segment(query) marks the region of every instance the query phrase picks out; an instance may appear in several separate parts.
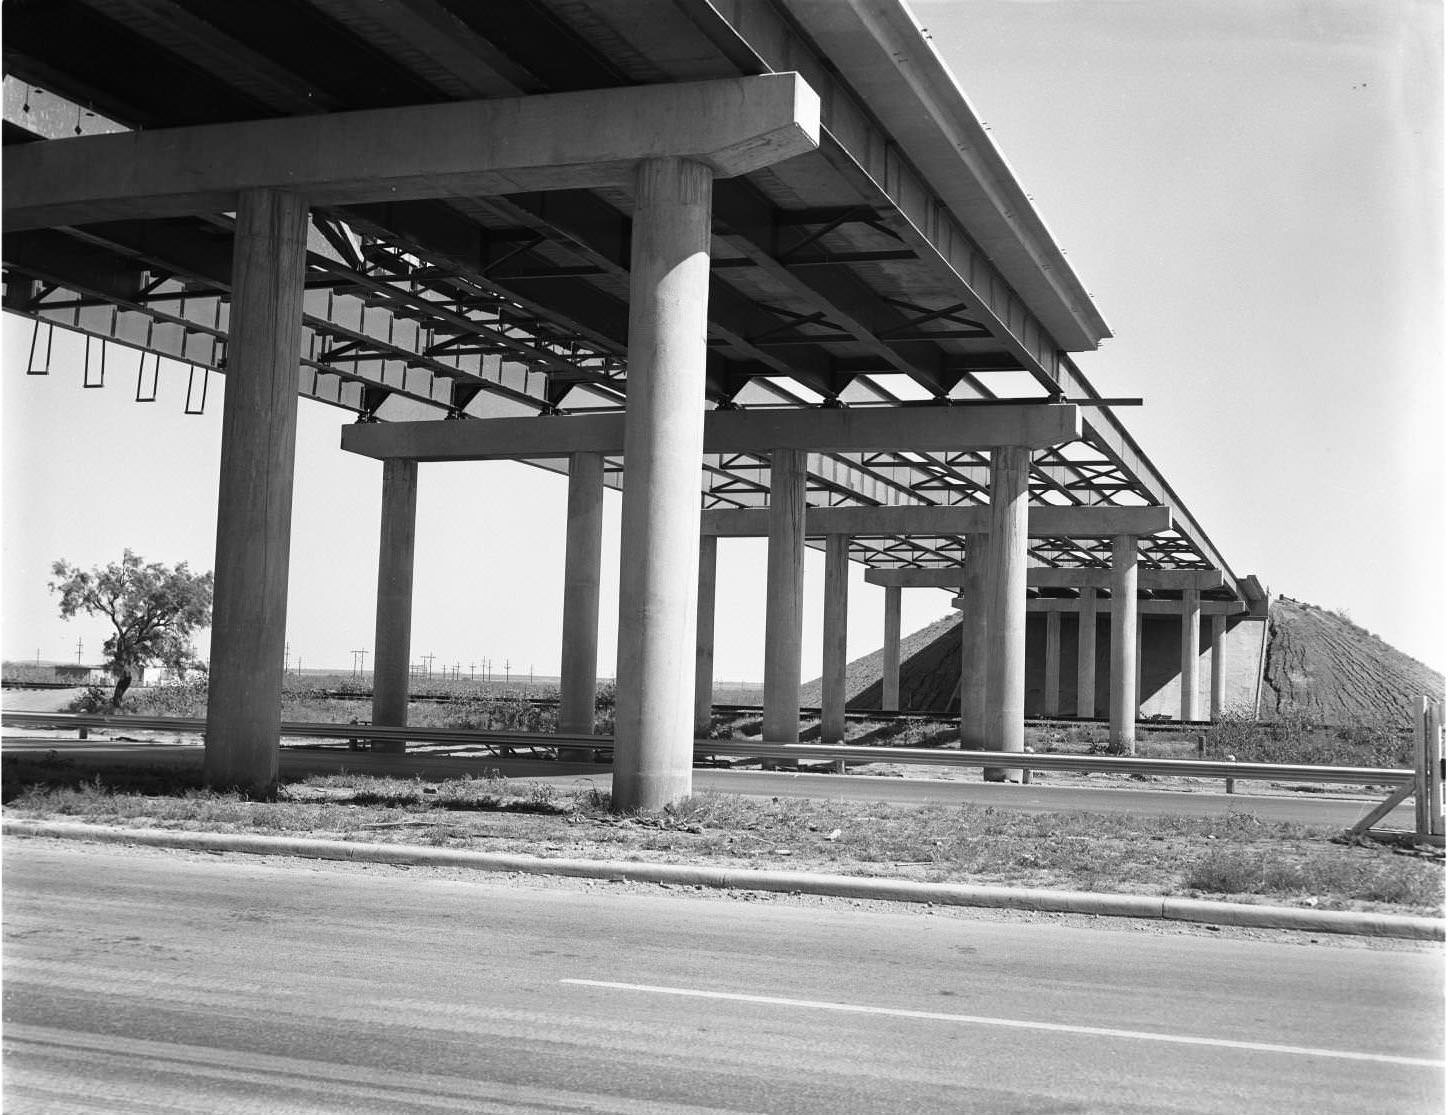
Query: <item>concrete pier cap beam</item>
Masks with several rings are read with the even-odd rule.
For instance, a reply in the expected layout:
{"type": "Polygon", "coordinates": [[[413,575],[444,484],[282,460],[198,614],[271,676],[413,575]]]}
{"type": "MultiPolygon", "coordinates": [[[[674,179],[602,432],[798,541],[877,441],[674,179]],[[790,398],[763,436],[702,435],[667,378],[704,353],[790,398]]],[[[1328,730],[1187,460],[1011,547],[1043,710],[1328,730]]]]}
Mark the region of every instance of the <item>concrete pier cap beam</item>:
{"type": "MultiPolygon", "coordinates": [[[[813,453],[913,450],[923,452],[987,449],[1019,444],[1044,448],[1078,439],[1081,428],[1080,408],[1072,404],[1032,403],[1007,405],[906,408],[843,408],[831,410],[713,410],[704,415],[703,453],[769,453],[782,446],[813,453]]],[[[404,457],[424,461],[553,459],[584,451],[615,456],[625,451],[625,414],[585,414],[539,421],[534,416],[487,418],[458,422],[432,420],[354,424],[342,428],[341,449],[374,458],[404,457]]],[[[1169,513],[1155,508],[1038,508],[1038,531],[1051,534],[1110,535],[1129,529],[1147,534],[1170,526],[1169,513]]],[[[951,532],[985,532],[990,520],[975,508],[842,508],[816,510],[813,516],[832,523],[827,533],[867,534],[870,528],[857,522],[854,512],[948,512],[951,532]]],[[[766,510],[756,521],[760,537],[768,533],[766,510]]],[[[891,523],[888,529],[920,532],[915,524],[891,523]]],[[[941,530],[942,523],[931,520],[925,533],[941,530]]],[[[757,514],[752,510],[722,512],[743,517],[757,514]]]]}
{"type": "Polygon", "coordinates": [[[794,72],[698,82],[662,84],[119,133],[16,146],[3,165],[3,208],[6,231],[122,219],[140,219],[232,211],[242,190],[283,189],[313,206],[504,194],[537,190],[632,186],[639,162],[675,158],[697,164],[713,178],[745,174],[819,146],[820,107],[818,95],[794,72]]]}

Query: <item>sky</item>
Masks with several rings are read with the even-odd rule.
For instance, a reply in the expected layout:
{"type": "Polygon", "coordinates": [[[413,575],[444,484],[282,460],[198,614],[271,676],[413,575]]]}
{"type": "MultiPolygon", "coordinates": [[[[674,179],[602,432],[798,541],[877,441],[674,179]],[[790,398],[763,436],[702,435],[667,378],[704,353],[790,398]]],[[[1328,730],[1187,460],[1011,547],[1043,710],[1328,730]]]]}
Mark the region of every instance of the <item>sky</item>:
{"type": "MultiPolygon", "coordinates": [[[[1117,412],[1238,574],[1256,574],[1272,592],[1340,610],[1403,651],[1444,670],[1444,397],[1441,5],[1389,0],[920,0],[910,5],[1111,326],[1115,338],[1075,358],[1103,395],[1144,397],[1145,406],[1117,412]]],[[[211,376],[205,414],[185,415],[187,368],[163,363],[155,402],[136,402],[136,355],[110,348],[104,389],[84,389],[83,342],[58,330],[48,376],[25,376],[32,326],[5,314],[0,385],[0,643],[5,658],[98,662],[104,626],[60,619],[47,585],[56,558],[87,566],[114,561],[127,546],[147,559],[212,569],[223,376],[211,376]]],[[[490,462],[420,466],[413,656],[435,655],[433,667],[556,674],[558,670],[566,480],[526,465],[490,462]]],[[[373,635],[381,465],[337,449],[344,411],[300,402],[288,623],[290,666],[351,668],[373,635]]],[[[728,682],[762,677],[765,559],[762,539],[721,541],[715,677],[728,682]]],[[[619,493],[606,492],[599,674],[612,674],[617,622],[619,493]]],[[[854,566],[850,588],[849,656],[879,648],[884,596],[854,566]]],[[[819,673],[823,554],[807,553],[804,677],[819,673]]],[[[947,613],[948,593],[912,589],[902,601],[906,631],[947,613]]]]}

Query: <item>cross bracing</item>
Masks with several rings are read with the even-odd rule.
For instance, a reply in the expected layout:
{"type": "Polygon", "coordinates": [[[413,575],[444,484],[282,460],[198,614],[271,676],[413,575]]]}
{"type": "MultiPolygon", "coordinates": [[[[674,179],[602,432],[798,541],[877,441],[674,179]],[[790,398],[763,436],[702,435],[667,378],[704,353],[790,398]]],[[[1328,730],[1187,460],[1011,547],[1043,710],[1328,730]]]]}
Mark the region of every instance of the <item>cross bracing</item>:
{"type": "MultiPolygon", "coordinates": [[[[734,15],[686,0],[645,0],[629,5],[528,0],[501,6],[444,1],[270,0],[241,6],[209,1],[155,11],[119,0],[12,0],[4,12],[8,76],[139,130],[798,70],[823,95],[824,123],[819,151],[715,185],[709,314],[708,400],[713,407],[988,405],[994,400],[1090,399],[1096,395],[1065,353],[1094,347],[1107,331],[1047,237],[1011,248],[996,217],[946,193],[958,188],[924,169],[933,157],[896,140],[880,102],[853,87],[849,58],[827,57],[826,34],[790,3],[752,5],[734,15]]],[[[626,386],[627,299],[633,198],[625,188],[597,188],[339,206],[313,212],[299,366],[299,392],[369,420],[474,418],[527,413],[569,415],[622,408],[626,386]]],[[[6,235],[6,309],[42,321],[224,373],[231,248],[229,218],[215,214],[154,221],[94,222],[6,235]]],[[[1111,411],[1089,410],[1080,442],[1034,453],[1029,481],[1032,502],[1062,506],[1172,505],[1176,530],[1140,539],[1141,560],[1150,568],[1226,568],[1226,564],[1111,411]]],[[[809,453],[808,499],[821,507],[985,504],[989,500],[988,453],[809,453]]],[[[744,454],[706,458],[701,475],[704,507],[758,507],[768,503],[768,457],[744,454]]],[[[859,538],[850,554],[873,565],[931,566],[961,561],[962,537],[859,538]]],[[[1032,538],[1036,564],[1069,567],[1110,565],[1109,545],[1098,539],[1032,538]]],[[[12,112],[6,119],[6,143],[34,142],[38,135],[12,112]]],[[[607,461],[606,483],[619,485],[621,461],[607,461]]]]}

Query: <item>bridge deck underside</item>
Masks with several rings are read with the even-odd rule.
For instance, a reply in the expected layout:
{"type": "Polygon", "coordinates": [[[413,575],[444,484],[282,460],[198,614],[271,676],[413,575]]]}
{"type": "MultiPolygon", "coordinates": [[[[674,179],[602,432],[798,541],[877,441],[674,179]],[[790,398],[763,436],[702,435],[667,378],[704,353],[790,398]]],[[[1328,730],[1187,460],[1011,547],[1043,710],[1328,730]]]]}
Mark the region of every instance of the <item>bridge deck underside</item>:
{"type": "MultiPolygon", "coordinates": [[[[803,35],[766,6],[744,6],[731,23],[717,6],[681,1],[521,0],[502,6],[435,0],[380,4],[343,0],[214,0],[150,8],[120,0],[13,0],[4,7],[5,143],[36,142],[113,126],[150,129],[312,113],[714,78],[796,68],[825,96],[824,134],[818,151],[716,186],[711,264],[708,401],[718,407],[974,405],[1095,394],[1061,349],[1092,347],[1099,336],[1056,341],[1041,322],[1052,310],[1026,302],[803,35]]],[[[316,209],[309,248],[298,392],[371,421],[618,410],[624,405],[631,198],[626,190],[597,189],[316,209]]],[[[224,372],[232,246],[231,218],[220,215],[23,231],[5,235],[5,309],[38,322],[30,364],[39,369],[54,326],[108,339],[133,351],[111,374],[155,375],[153,357],[224,372]]],[[[1231,596],[1237,587],[1222,558],[1107,408],[1089,411],[1082,440],[1034,455],[1032,502],[1064,506],[1169,504],[1177,528],[1140,541],[1148,568],[1222,568],[1231,596]]],[[[987,503],[989,462],[985,453],[899,453],[810,454],[809,501],[820,506],[987,503]]],[[[768,496],[768,458],[747,454],[710,456],[700,476],[705,508],[763,506],[768,496]]],[[[955,564],[967,543],[961,537],[854,538],[851,556],[875,566],[955,564]]],[[[1067,567],[1110,565],[1107,539],[1033,538],[1035,563],[1067,567]]],[[[609,483],[618,484],[620,461],[608,461],[609,483]]]]}

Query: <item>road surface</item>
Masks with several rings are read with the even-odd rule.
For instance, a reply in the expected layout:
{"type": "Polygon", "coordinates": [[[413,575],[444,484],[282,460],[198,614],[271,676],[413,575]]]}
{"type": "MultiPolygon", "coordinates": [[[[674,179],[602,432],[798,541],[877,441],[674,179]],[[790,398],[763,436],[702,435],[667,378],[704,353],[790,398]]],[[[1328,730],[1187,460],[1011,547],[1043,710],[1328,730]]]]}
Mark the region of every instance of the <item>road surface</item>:
{"type": "MultiPolygon", "coordinates": [[[[1185,781],[1163,779],[1148,789],[1091,786],[1087,779],[1073,779],[1066,784],[1025,786],[969,780],[818,774],[699,768],[693,771],[694,791],[765,796],[793,796],[903,803],[982,804],[1033,812],[1072,810],[1119,812],[1139,815],[1224,816],[1234,812],[1250,813],[1260,819],[1344,828],[1354,824],[1387,795],[1387,789],[1376,795],[1353,795],[1351,788],[1335,787],[1325,793],[1273,791],[1260,785],[1238,783],[1246,791],[1227,796],[1220,788],[1187,790],[1185,781]]],[[[338,749],[283,747],[280,767],[284,779],[340,770],[405,778],[446,778],[497,770],[506,776],[549,782],[561,788],[588,784],[607,792],[612,783],[608,768],[596,765],[498,758],[454,757],[424,754],[395,755],[338,749]]],[[[177,763],[200,768],[202,749],[198,743],[135,743],[77,740],[73,734],[65,737],[4,736],[5,754],[55,752],[78,763],[177,763]]],[[[1411,801],[1390,813],[1380,826],[1409,830],[1415,825],[1411,801]]]]}
{"type": "Polygon", "coordinates": [[[422,870],[266,861],[7,838],[4,881],[5,1109],[17,1111],[853,1111],[1410,1113],[1442,1111],[1441,950],[1413,945],[1388,949],[1088,927],[1051,920],[863,908],[823,900],[764,902],[627,885],[498,881],[422,870]]]}

